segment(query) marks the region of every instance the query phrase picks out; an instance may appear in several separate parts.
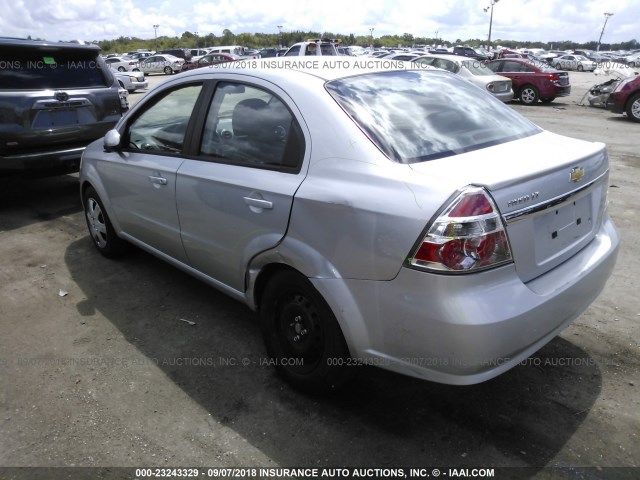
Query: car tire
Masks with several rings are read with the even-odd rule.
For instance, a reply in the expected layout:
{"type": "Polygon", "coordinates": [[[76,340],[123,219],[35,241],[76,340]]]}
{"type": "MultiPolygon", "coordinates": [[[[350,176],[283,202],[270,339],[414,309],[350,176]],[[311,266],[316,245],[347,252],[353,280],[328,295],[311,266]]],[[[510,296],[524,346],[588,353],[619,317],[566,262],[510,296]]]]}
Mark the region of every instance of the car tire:
{"type": "Polygon", "coordinates": [[[120,66],[119,68],[118,66],[118,71],[120,72],[124,72],[126,69],[124,67],[120,66]]]}
{"type": "Polygon", "coordinates": [[[139,68],[135,68],[131,71],[135,72],[139,72],[141,70],[139,68]]]}
{"type": "Polygon", "coordinates": [[[130,244],[118,237],[107,214],[103,204],[93,187],[88,187],[83,194],[83,203],[86,221],[90,236],[94,245],[103,256],[110,258],[115,258],[121,256],[128,248],[130,244]]]}
{"type": "Polygon", "coordinates": [[[532,105],[538,102],[539,96],[538,90],[532,85],[526,85],[521,88],[519,95],[520,100],[522,104],[528,105],[532,105]]]}
{"type": "Polygon", "coordinates": [[[640,93],[637,93],[631,97],[627,102],[626,111],[628,118],[635,122],[640,122],[640,93]]]}
{"type": "Polygon", "coordinates": [[[166,75],[170,75],[173,74],[173,69],[172,71],[171,67],[167,66],[164,68],[164,72],[166,75]]]}
{"type": "Polygon", "coordinates": [[[329,306],[307,278],[296,272],[287,270],[278,273],[270,279],[264,290],[260,303],[261,330],[267,352],[278,372],[286,381],[296,388],[307,393],[322,394],[337,390],[351,378],[354,369],[350,362],[349,350],[339,325],[329,306]]]}
{"type": "Polygon", "coordinates": [[[580,63],[577,67],[577,71],[582,72],[584,71],[584,68],[580,63]]]}

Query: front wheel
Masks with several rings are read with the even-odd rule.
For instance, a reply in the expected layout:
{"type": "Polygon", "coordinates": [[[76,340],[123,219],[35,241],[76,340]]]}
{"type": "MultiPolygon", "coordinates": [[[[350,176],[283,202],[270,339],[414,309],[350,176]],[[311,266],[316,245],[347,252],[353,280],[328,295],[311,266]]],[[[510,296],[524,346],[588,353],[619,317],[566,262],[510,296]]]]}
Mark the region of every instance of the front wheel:
{"type": "Polygon", "coordinates": [[[539,95],[538,91],[535,87],[531,85],[527,85],[522,88],[519,96],[520,100],[523,104],[530,105],[534,104],[538,101],[539,95]]]}
{"type": "Polygon", "coordinates": [[[103,256],[113,258],[120,256],[126,251],[128,244],[123,240],[117,236],[102,202],[93,188],[89,186],[83,196],[83,202],[86,221],[89,232],[94,245],[103,256]]]}
{"type": "Polygon", "coordinates": [[[260,303],[261,329],[263,338],[268,354],[280,375],[293,386],[305,392],[317,394],[327,393],[337,389],[346,383],[351,376],[350,353],[339,325],[329,306],[307,278],[296,272],[284,271],[275,275],[267,284],[260,303]]]}
{"type": "Polygon", "coordinates": [[[170,68],[172,67],[166,66],[164,69],[164,73],[168,75],[171,75],[173,72],[174,71],[170,68]]]}
{"type": "Polygon", "coordinates": [[[640,122],[640,93],[637,93],[629,99],[627,103],[626,112],[628,117],[632,120],[636,122],[640,122]]]}
{"type": "Polygon", "coordinates": [[[126,69],[124,67],[120,66],[119,68],[118,66],[118,71],[120,72],[124,72],[126,69]]]}
{"type": "Polygon", "coordinates": [[[584,68],[580,63],[577,67],[577,71],[582,72],[584,71],[584,68]]]}

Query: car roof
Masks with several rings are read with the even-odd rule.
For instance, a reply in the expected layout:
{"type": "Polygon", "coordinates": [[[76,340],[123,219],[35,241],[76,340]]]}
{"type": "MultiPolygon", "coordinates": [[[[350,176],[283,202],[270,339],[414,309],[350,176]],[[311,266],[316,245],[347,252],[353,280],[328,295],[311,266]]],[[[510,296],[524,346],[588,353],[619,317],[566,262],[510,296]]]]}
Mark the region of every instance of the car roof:
{"type": "Polygon", "coordinates": [[[207,73],[217,73],[216,69],[231,73],[238,73],[250,75],[254,72],[260,72],[260,77],[277,83],[278,78],[290,77],[291,72],[297,72],[303,75],[310,75],[326,81],[369,73],[410,70],[439,70],[432,67],[422,67],[418,68],[411,62],[370,58],[361,59],[356,58],[329,56],[325,57],[305,56],[303,57],[281,57],[253,60],[240,60],[211,67],[207,72],[202,72],[198,69],[181,73],[181,77],[203,75],[207,73]]]}
{"type": "Polygon", "coordinates": [[[0,46],[23,47],[25,48],[30,47],[40,47],[49,49],[53,48],[58,49],[88,50],[97,52],[101,50],[99,46],[94,44],[86,44],[71,42],[57,42],[42,40],[33,40],[20,38],[0,37],[0,46]]]}
{"type": "Polygon", "coordinates": [[[459,64],[465,62],[471,61],[480,62],[470,57],[462,57],[464,56],[450,54],[428,53],[429,54],[420,55],[417,59],[421,58],[426,57],[440,58],[452,61],[459,64]]]}

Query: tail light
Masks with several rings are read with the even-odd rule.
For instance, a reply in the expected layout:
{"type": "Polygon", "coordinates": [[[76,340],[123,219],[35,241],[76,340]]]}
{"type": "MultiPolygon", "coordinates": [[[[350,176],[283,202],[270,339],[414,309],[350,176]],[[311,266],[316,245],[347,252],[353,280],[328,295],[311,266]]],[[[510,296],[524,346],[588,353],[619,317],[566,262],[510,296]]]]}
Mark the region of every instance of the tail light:
{"type": "Polygon", "coordinates": [[[548,76],[548,80],[552,83],[558,85],[560,82],[560,78],[558,75],[554,74],[549,74],[548,76]]]}
{"type": "Polygon", "coordinates": [[[513,261],[506,232],[502,220],[492,199],[482,187],[467,187],[456,197],[430,225],[424,237],[408,260],[413,267],[440,272],[457,272],[461,273],[477,271],[501,265],[513,261]]]}

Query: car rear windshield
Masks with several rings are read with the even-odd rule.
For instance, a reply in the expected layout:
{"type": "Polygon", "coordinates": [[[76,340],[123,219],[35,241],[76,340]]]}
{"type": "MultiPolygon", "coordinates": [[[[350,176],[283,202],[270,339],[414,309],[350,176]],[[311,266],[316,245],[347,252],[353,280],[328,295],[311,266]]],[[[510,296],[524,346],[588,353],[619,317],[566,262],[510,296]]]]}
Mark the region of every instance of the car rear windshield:
{"type": "Polygon", "coordinates": [[[3,46],[0,50],[0,89],[19,90],[87,88],[104,87],[109,85],[107,78],[102,68],[96,51],[89,50],[61,49],[31,49],[3,46]]]}
{"type": "Polygon", "coordinates": [[[510,108],[470,83],[446,72],[430,71],[398,71],[367,74],[331,81],[326,84],[327,90],[384,154],[396,162],[413,163],[446,157],[504,143],[539,133],[540,129],[510,108]]]}

